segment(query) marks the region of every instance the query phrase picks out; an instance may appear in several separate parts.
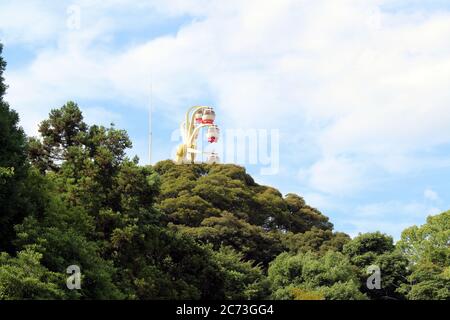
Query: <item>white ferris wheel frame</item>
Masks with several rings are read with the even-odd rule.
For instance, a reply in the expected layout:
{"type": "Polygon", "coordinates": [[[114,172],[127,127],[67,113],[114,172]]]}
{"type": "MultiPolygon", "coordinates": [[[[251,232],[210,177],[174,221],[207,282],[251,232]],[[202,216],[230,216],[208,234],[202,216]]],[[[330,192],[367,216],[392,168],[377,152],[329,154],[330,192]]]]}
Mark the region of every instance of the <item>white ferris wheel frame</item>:
{"type": "Polygon", "coordinates": [[[177,147],[176,157],[175,161],[179,164],[186,163],[195,163],[196,156],[199,154],[211,155],[215,152],[205,152],[197,149],[197,144],[199,137],[199,133],[202,128],[218,127],[213,123],[203,123],[196,125],[196,121],[195,116],[199,111],[203,111],[207,109],[213,110],[213,108],[208,106],[194,106],[189,108],[185,116],[185,120],[181,123],[180,128],[183,143],[177,147]]]}

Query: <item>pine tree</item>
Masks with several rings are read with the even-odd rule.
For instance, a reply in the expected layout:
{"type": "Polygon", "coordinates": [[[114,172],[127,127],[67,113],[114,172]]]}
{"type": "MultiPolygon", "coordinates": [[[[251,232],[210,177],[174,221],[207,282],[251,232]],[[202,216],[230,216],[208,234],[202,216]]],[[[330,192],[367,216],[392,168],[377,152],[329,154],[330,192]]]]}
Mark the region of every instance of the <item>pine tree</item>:
{"type": "Polygon", "coordinates": [[[27,174],[26,155],[26,138],[23,131],[18,125],[19,117],[17,113],[11,109],[9,105],[4,99],[7,87],[5,83],[3,74],[5,70],[6,64],[1,55],[3,47],[0,43],[0,251],[12,251],[11,240],[13,236],[13,226],[21,221],[25,212],[23,206],[24,202],[21,194],[24,189],[23,184],[27,174]]]}

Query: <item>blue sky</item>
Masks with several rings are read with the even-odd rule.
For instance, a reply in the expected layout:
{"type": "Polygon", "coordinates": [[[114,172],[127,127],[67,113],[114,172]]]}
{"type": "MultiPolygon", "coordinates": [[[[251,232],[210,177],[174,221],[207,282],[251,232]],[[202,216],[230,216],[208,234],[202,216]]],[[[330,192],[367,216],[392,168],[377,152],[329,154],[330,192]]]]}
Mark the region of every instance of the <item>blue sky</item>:
{"type": "Polygon", "coordinates": [[[10,1],[0,0],[0,36],[7,62],[8,102],[21,114],[21,124],[29,135],[36,135],[38,122],[45,118],[51,108],[59,107],[69,100],[75,100],[84,111],[88,122],[108,125],[112,122],[128,131],[134,143],[130,156],[136,154],[147,164],[147,114],[150,82],[152,78],[154,108],[153,129],[153,161],[170,158],[177,143],[171,138],[187,108],[192,105],[213,105],[216,109],[221,130],[277,129],[280,135],[278,173],[271,175],[261,174],[261,165],[248,165],[248,169],[260,183],[274,186],[284,193],[298,193],[329,217],[337,230],[352,234],[380,230],[397,238],[406,226],[424,223],[427,215],[450,209],[450,90],[450,1],[356,1],[306,1],[290,0],[268,1],[214,1],[188,0],[158,1],[148,0],[10,1]]]}

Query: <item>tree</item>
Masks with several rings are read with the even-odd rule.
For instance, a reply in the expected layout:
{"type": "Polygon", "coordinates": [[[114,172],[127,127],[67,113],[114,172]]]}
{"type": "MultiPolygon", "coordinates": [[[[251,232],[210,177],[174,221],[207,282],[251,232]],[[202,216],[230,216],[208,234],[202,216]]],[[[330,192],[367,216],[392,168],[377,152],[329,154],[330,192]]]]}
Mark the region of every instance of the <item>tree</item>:
{"type": "Polygon", "coordinates": [[[392,252],[395,248],[392,237],[378,232],[370,233],[360,234],[351,241],[346,244],[343,249],[344,253],[352,259],[354,263],[358,263],[367,255],[373,255],[382,254],[386,252],[392,252]]]}
{"type": "Polygon", "coordinates": [[[116,265],[120,266],[120,286],[126,290],[129,298],[138,299],[224,299],[223,285],[223,276],[218,266],[212,258],[208,250],[195,243],[193,239],[152,225],[139,226],[135,225],[119,230],[115,230],[111,239],[113,247],[116,265]]]}
{"type": "Polygon", "coordinates": [[[86,138],[87,126],[83,121],[83,117],[81,112],[75,103],[70,101],[61,108],[51,110],[49,119],[42,121],[39,127],[39,131],[42,137],[42,141],[36,138],[31,138],[29,142],[29,154],[33,164],[43,172],[50,170],[55,171],[59,170],[62,161],[68,159],[71,148],[77,146],[81,146],[86,138]]]}
{"type": "Polygon", "coordinates": [[[245,259],[260,263],[266,268],[270,261],[283,251],[283,248],[277,234],[267,232],[261,227],[253,225],[241,219],[228,212],[223,212],[220,217],[212,217],[204,219],[201,226],[197,227],[190,227],[171,225],[173,229],[180,233],[188,235],[204,243],[212,244],[216,251],[223,245],[229,246],[242,253],[245,259]]]}
{"type": "Polygon", "coordinates": [[[23,131],[19,126],[19,116],[9,105],[4,99],[7,87],[4,81],[3,73],[6,67],[6,64],[1,55],[3,47],[0,43],[0,251],[4,250],[13,251],[11,241],[14,236],[13,226],[21,221],[26,213],[25,209],[26,203],[26,188],[24,185],[27,175],[26,150],[26,139],[23,131]]]}
{"type": "Polygon", "coordinates": [[[48,299],[63,299],[64,293],[60,288],[59,284],[64,283],[64,279],[63,274],[60,274],[51,272],[41,265],[40,262],[42,255],[30,249],[18,253],[17,257],[12,257],[5,253],[0,253],[0,300],[10,300],[33,299],[39,300],[48,299]]]}
{"type": "Polygon", "coordinates": [[[211,250],[213,259],[219,266],[224,278],[224,293],[225,299],[232,300],[245,300],[266,298],[269,294],[268,284],[265,280],[261,266],[254,266],[253,261],[245,261],[243,254],[230,247],[222,246],[218,251],[211,250]]]}
{"type": "Polygon", "coordinates": [[[178,299],[224,298],[223,275],[210,253],[191,238],[168,230],[165,221],[154,204],[160,188],[159,177],[152,168],[139,166],[137,157],[131,160],[126,157],[126,149],[132,146],[125,131],[97,126],[88,126],[83,121],[82,113],[76,104],[70,102],[61,108],[52,110],[49,119],[42,122],[40,127],[41,139],[35,139],[31,157],[35,166],[39,168],[49,185],[49,203],[39,215],[29,216],[22,225],[17,227],[20,236],[19,245],[25,247],[35,244],[44,255],[43,264],[51,270],[59,270],[69,264],[80,264],[86,282],[80,294],[84,298],[178,299]]]}
{"type": "Polygon", "coordinates": [[[199,164],[177,165],[170,161],[163,161],[156,164],[154,168],[161,177],[161,192],[157,200],[157,206],[165,216],[174,230],[187,234],[204,243],[211,243],[216,251],[222,245],[230,246],[244,254],[244,259],[261,263],[265,269],[271,260],[280,253],[293,245],[292,241],[283,239],[312,230],[320,230],[315,232],[326,232],[330,233],[323,248],[340,248],[347,238],[342,234],[331,235],[332,225],[326,216],[322,215],[318,210],[308,206],[302,198],[293,194],[289,194],[285,197],[275,188],[258,185],[251,176],[247,174],[244,168],[234,165],[215,165],[199,164]]]}
{"type": "MultiPolygon", "coordinates": [[[[101,243],[93,240],[95,224],[93,220],[82,207],[71,206],[56,195],[51,182],[41,182],[40,186],[47,196],[45,207],[40,215],[31,215],[25,218],[22,224],[16,226],[18,237],[15,243],[19,249],[26,250],[32,248],[40,257],[40,264],[51,272],[63,274],[69,266],[76,265],[82,269],[82,291],[70,291],[65,288],[63,298],[76,298],[80,297],[92,299],[113,299],[124,298],[115,283],[116,271],[112,262],[103,258],[101,243]]],[[[63,286],[65,280],[59,281],[59,287],[63,286]]]]}
{"type": "Polygon", "coordinates": [[[158,200],[161,209],[169,215],[170,221],[176,224],[181,224],[193,227],[199,226],[203,220],[211,216],[218,216],[224,212],[229,212],[251,224],[258,226],[270,231],[290,231],[294,233],[304,232],[314,227],[325,230],[332,229],[332,224],[328,222],[328,218],[321,214],[318,210],[308,206],[301,197],[289,193],[284,199],[279,191],[273,188],[256,184],[252,177],[246,173],[244,168],[234,165],[216,165],[196,164],[179,166],[170,161],[162,161],[155,165],[155,169],[162,177],[161,193],[158,200]],[[183,202],[177,199],[183,197],[183,202]],[[176,210],[181,206],[181,211],[176,210]]]}
{"type": "Polygon", "coordinates": [[[272,290],[272,298],[277,299],[312,298],[332,300],[343,300],[366,299],[366,296],[359,291],[359,281],[354,268],[346,257],[338,252],[330,251],[321,257],[311,252],[292,255],[287,253],[283,253],[276,258],[270,265],[268,272],[268,277],[272,290]]]}
{"type": "Polygon", "coordinates": [[[313,229],[314,228],[320,230],[333,230],[333,224],[329,222],[328,217],[324,216],[320,211],[307,205],[302,197],[291,193],[286,195],[285,200],[289,209],[289,213],[288,230],[294,233],[302,233],[313,229]]]}
{"type": "Polygon", "coordinates": [[[435,216],[428,217],[426,224],[419,227],[413,226],[403,231],[401,238],[397,245],[400,250],[409,259],[409,266],[412,272],[407,281],[401,288],[410,300],[426,300],[430,299],[443,300],[450,300],[450,249],[449,245],[450,239],[450,210],[435,216]]]}
{"type": "Polygon", "coordinates": [[[371,299],[384,299],[388,298],[403,299],[404,297],[400,289],[401,284],[405,281],[408,274],[408,261],[395,247],[392,237],[378,232],[370,233],[361,234],[345,244],[343,248],[343,253],[347,255],[350,259],[351,263],[357,267],[361,285],[360,290],[368,295],[371,299]],[[380,268],[381,278],[381,289],[369,289],[366,284],[368,276],[368,266],[374,265],[380,268]]]}
{"type": "Polygon", "coordinates": [[[284,237],[283,242],[290,252],[296,253],[301,252],[305,253],[310,251],[318,253],[322,255],[331,250],[342,252],[343,246],[351,240],[347,234],[339,232],[333,232],[330,230],[325,230],[314,227],[312,229],[302,233],[296,233],[296,234],[289,232],[284,237]]]}

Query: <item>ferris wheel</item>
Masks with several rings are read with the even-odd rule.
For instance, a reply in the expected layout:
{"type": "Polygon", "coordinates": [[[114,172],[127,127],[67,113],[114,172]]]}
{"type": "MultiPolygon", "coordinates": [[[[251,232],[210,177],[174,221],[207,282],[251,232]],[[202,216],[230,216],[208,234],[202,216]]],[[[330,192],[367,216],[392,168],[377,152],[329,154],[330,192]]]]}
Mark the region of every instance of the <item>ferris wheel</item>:
{"type": "Polygon", "coordinates": [[[189,109],[186,114],[185,120],[181,123],[180,130],[183,142],[177,149],[175,162],[179,164],[184,163],[194,163],[197,155],[204,154],[208,156],[207,163],[218,163],[220,160],[217,153],[213,152],[204,152],[197,149],[199,134],[202,129],[207,129],[206,135],[208,143],[217,143],[219,139],[219,135],[220,131],[218,127],[214,122],[216,117],[215,111],[212,107],[204,106],[194,106],[189,109]]]}

